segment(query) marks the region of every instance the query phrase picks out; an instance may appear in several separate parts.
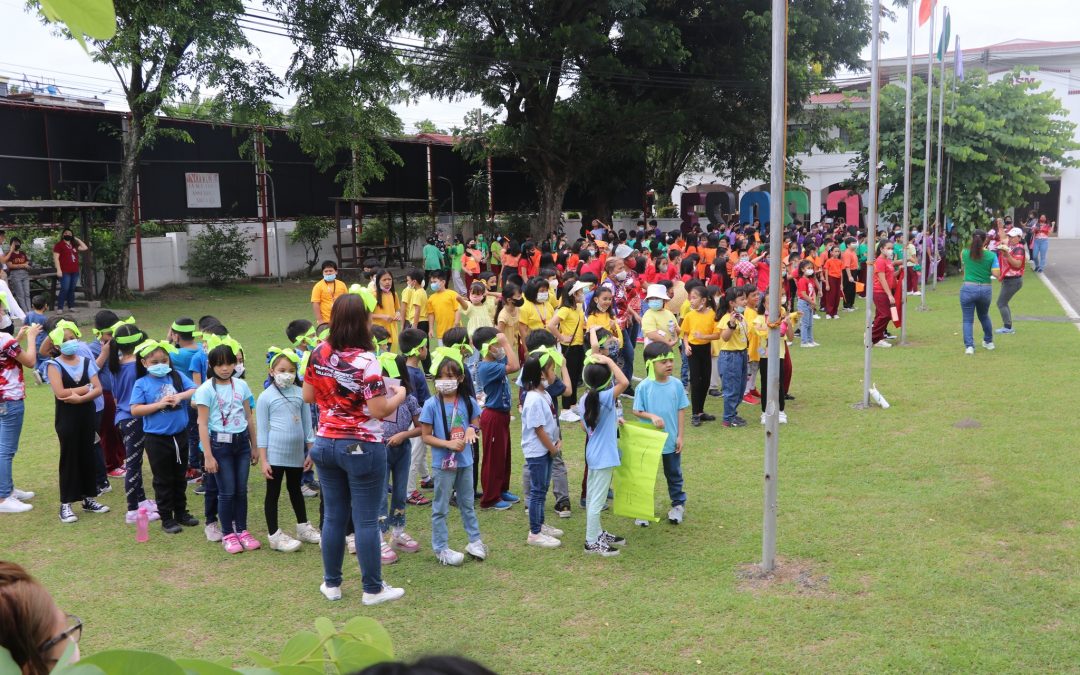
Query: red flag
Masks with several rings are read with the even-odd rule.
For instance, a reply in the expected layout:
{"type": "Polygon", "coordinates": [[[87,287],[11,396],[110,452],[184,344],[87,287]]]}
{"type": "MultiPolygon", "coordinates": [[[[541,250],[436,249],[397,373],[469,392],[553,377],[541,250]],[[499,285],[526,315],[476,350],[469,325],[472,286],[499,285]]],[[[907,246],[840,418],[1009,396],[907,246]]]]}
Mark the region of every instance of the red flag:
{"type": "Polygon", "coordinates": [[[921,0],[919,8],[918,24],[919,28],[929,20],[934,10],[936,4],[936,0],[921,0]]]}

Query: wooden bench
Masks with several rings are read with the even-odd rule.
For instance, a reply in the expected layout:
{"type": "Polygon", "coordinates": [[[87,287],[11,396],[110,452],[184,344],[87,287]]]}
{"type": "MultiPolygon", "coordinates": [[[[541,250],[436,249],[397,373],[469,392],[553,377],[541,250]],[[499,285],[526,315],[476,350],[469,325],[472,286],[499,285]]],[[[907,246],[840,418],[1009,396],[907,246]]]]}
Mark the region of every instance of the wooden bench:
{"type": "Polygon", "coordinates": [[[346,243],[333,245],[333,247],[340,269],[361,269],[364,260],[371,258],[381,261],[388,269],[395,260],[404,268],[406,264],[403,246],[398,244],[386,245],[370,245],[346,243]]]}

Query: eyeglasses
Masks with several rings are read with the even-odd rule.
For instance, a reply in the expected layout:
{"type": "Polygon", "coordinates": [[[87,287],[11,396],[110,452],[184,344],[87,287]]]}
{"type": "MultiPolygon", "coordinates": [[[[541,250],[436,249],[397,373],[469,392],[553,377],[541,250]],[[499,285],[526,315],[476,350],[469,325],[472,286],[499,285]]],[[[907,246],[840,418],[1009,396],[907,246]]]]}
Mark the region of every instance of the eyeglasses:
{"type": "Polygon", "coordinates": [[[82,620],[77,616],[70,614],[66,614],[66,623],[67,627],[59,634],[48,640],[39,647],[39,652],[43,653],[47,652],[64,640],[69,638],[76,643],[80,641],[83,625],[82,620]]]}

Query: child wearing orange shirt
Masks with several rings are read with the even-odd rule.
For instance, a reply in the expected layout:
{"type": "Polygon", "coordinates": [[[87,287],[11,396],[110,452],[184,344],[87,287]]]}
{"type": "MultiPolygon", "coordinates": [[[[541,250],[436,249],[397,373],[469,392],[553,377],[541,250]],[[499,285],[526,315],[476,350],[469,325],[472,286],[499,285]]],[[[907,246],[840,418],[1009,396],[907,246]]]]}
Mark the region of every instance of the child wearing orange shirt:
{"type": "Polygon", "coordinates": [[[839,247],[834,246],[828,249],[827,258],[824,263],[824,299],[825,319],[839,319],[838,315],[841,297],[842,283],[842,278],[844,267],[841,259],[839,247]]]}
{"type": "Polygon", "coordinates": [[[842,290],[844,311],[849,312],[854,311],[854,305],[856,297],[856,282],[860,266],[858,261],[857,246],[857,241],[854,237],[850,237],[845,240],[846,248],[841,255],[842,267],[842,290]]]}

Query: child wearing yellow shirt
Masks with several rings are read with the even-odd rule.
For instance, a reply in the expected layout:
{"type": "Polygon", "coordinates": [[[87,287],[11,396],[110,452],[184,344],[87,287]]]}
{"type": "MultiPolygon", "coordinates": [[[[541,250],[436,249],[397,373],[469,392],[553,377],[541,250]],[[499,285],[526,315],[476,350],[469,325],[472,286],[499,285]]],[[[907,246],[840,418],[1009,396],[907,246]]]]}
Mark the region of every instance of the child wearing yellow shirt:
{"type": "Polygon", "coordinates": [[[692,416],[691,421],[692,426],[700,426],[703,421],[715,421],[716,417],[703,411],[712,368],[711,347],[710,343],[716,330],[715,310],[712,299],[704,285],[696,285],[689,291],[687,304],[688,308],[680,327],[680,333],[686,344],[684,352],[688,357],[690,369],[690,392],[692,416]]]}
{"type": "Polygon", "coordinates": [[[445,270],[438,270],[431,273],[430,288],[432,292],[427,299],[427,313],[429,325],[429,335],[433,343],[437,339],[440,346],[441,340],[446,331],[458,325],[458,294],[453,290],[446,287],[449,276],[445,270]]]}
{"type": "Polygon", "coordinates": [[[716,324],[717,333],[705,336],[711,339],[719,339],[720,353],[717,362],[722,381],[722,391],[724,402],[723,427],[746,427],[747,421],[737,415],[737,408],[743,397],[747,373],[748,326],[745,316],[747,298],[745,290],[740,286],[728,289],[724,299],[726,305],[716,312],[725,311],[716,324]]]}
{"type": "Polygon", "coordinates": [[[747,294],[747,303],[744,315],[748,329],[748,373],[744,390],[743,401],[747,403],[755,405],[760,402],[760,396],[755,383],[760,364],[759,343],[759,334],[752,329],[759,314],[756,310],[761,300],[762,294],[753,283],[743,287],[747,294]]]}

